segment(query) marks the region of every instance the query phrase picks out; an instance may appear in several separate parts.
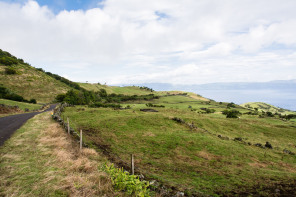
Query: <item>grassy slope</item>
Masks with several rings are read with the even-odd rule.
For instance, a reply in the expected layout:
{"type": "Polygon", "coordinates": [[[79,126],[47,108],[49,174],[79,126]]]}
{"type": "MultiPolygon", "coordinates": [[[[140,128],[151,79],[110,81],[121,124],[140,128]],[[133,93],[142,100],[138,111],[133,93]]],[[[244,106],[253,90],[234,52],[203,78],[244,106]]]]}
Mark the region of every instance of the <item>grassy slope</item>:
{"type": "Polygon", "coordinates": [[[93,91],[98,91],[101,89],[105,89],[109,95],[110,94],[114,93],[116,94],[133,95],[142,95],[154,93],[149,91],[138,88],[140,87],[132,86],[121,87],[117,86],[111,86],[95,84],[85,83],[78,83],[80,86],[88,90],[93,91]]]}
{"type": "Polygon", "coordinates": [[[77,144],[63,131],[59,125],[50,118],[50,112],[35,116],[30,120],[20,129],[15,133],[11,139],[5,142],[4,146],[0,147],[0,196],[103,196],[107,195],[116,196],[122,196],[122,194],[114,192],[110,181],[106,174],[97,170],[98,164],[103,165],[106,161],[92,149],[84,149],[80,152],[77,144]]]}
{"type": "MultiPolygon", "coordinates": [[[[273,118],[258,118],[258,116],[250,116],[244,115],[239,119],[227,119],[219,112],[226,108],[226,103],[198,101],[185,96],[168,96],[152,102],[156,104],[164,104],[166,108],[155,108],[159,113],[148,113],[140,112],[139,108],[145,108],[145,104],[129,104],[133,109],[116,111],[109,109],[92,109],[86,108],[82,112],[78,107],[68,108],[64,114],[72,120],[73,127],[84,129],[87,140],[110,145],[111,150],[125,161],[129,162],[129,154],[133,153],[137,157],[136,164],[145,174],[158,179],[167,184],[175,186],[181,189],[189,188],[207,193],[226,193],[230,191],[242,192],[258,185],[269,186],[278,182],[288,182],[296,177],[296,157],[282,153],[283,149],[288,149],[296,153],[296,145],[294,140],[296,135],[294,122],[286,122],[273,118]],[[253,146],[249,146],[232,140],[236,137],[241,137],[247,142],[265,144],[266,140],[274,146],[274,150],[264,149],[253,146]],[[193,123],[200,129],[192,130],[185,125],[179,124],[171,120],[172,117],[180,117],[189,123],[193,123]],[[214,108],[217,112],[213,114],[202,114],[198,113],[200,107],[214,108]],[[228,136],[231,140],[221,140],[217,135],[228,136]],[[190,111],[193,107],[196,111],[190,111]]],[[[242,108],[237,108],[244,113],[249,110],[242,108]]]]}
{"type": "Polygon", "coordinates": [[[7,88],[22,96],[28,100],[35,98],[38,103],[45,103],[52,102],[57,94],[63,93],[67,92],[70,88],[65,84],[61,82],[30,66],[21,64],[11,66],[17,70],[17,74],[13,75],[9,75],[3,74],[6,66],[0,65],[0,84],[3,84],[7,88]]]}
{"type": "Polygon", "coordinates": [[[0,104],[3,104],[11,106],[17,106],[24,111],[26,110],[24,109],[29,109],[30,111],[35,110],[41,109],[39,108],[43,105],[38,104],[34,104],[21,102],[13,101],[12,100],[0,99],[0,104]]]}
{"type": "MultiPolygon", "coordinates": [[[[79,85],[87,90],[94,91],[98,91],[101,89],[105,89],[109,95],[110,94],[114,93],[116,94],[133,95],[137,95],[154,94],[160,96],[169,95],[186,93],[182,91],[157,91],[151,92],[147,90],[143,89],[138,88],[140,87],[134,86],[127,86],[123,87],[115,86],[111,86],[95,84],[87,83],[78,83],[79,85]]],[[[209,99],[207,99],[197,94],[196,94],[189,92],[187,93],[189,97],[195,100],[209,101],[209,99]]]]}
{"type": "Polygon", "coordinates": [[[274,106],[266,103],[260,102],[249,102],[247,103],[241,104],[241,106],[252,109],[257,108],[258,108],[259,111],[266,111],[266,112],[268,111],[274,113],[290,114],[293,113],[292,111],[284,109],[277,107],[274,106]]]}

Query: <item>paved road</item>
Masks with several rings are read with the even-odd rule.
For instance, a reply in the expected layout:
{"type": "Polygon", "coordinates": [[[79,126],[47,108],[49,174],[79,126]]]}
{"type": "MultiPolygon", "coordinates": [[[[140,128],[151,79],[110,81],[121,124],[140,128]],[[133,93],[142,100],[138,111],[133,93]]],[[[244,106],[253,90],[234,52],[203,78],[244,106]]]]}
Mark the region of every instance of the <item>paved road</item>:
{"type": "Polygon", "coordinates": [[[51,104],[50,108],[42,112],[36,112],[21,114],[9,116],[4,117],[0,118],[0,145],[1,147],[8,138],[18,129],[28,120],[38,114],[48,111],[52,110],[55,108],[56,104],[52,105],[51,104]]]}

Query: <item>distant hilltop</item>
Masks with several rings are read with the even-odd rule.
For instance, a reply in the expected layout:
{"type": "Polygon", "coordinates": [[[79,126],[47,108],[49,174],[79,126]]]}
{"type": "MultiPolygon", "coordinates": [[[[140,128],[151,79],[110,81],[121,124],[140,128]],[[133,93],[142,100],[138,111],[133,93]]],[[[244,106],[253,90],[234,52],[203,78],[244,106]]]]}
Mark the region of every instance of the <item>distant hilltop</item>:
{"type": "MultiPolygon", "coordinates": [[[[152,88],[157,91],[170,90],[179,90],[197,93],[204,97],[212,99],[217,101],[232,102],[239,104],[250,102],[262,102],[271,104],[277,107],[291,110],[296,111],[296,79],[291,80],[281,80],[266,82],[244,82],[222,83],[212,83],[196,85],[168,84],[170,83],[154,83],[132,84],[134,85],[143,86],[147,86],[152,88]]],[[[124,83],[120,85],[125,86],[124,83]]],[[[131,84],[127,84],[130,86],[131,84]]]]}

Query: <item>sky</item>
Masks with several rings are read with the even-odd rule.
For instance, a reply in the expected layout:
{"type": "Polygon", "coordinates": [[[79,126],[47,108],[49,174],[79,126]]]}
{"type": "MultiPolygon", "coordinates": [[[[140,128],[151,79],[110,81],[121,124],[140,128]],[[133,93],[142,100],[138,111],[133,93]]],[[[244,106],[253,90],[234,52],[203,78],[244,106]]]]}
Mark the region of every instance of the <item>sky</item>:
{"type": "Polygon", "coordinates": [[[199,84],[219,82],[259,82],[296,79],[296,0],[182,0],[62,0],[0,0],[0,48],[24,60],[34,66],[78,82],[106,83],[110,85],[117,84],[160,83],[185,84],[199,84]]]}

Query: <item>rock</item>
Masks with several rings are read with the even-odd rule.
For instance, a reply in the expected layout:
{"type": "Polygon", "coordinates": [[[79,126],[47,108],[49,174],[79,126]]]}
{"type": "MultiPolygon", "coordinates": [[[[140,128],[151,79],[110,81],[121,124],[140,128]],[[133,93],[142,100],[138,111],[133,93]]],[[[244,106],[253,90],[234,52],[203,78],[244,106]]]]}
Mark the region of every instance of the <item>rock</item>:
{"type": "Polygon", "coordinates": [[[244,140],[240,137],[236,137],[235,139],[234,137],[234,141],[242,141],[244,140]]]}
{"type": "Polygon", "coordinates": [[[284,149],[283,152],[287,154],[294,155],[296,154],[287,149],[284,149]]]}
{"type": "Polygon", "coordinates": [[[229,140],[229,137],[225,136],[227,137],[225,137],[221,135],[216,136],[223,140],[229,140]]]}
{"type": "Polygon", "coordinates": [[[143,180],[145,178],[143,174],[140,174],[139,177],[140,180],[143,180]]]}
{"type": "Polygon", "coordinates": [[[265,147],[271,149],[273,149],[272,145],[268,142],[266,142],[265,147]]]}
{"type": "Polygon", "coordinates": [[[253,145],[258,147],[262,148],[266,148],[260,143],[257,143],[253,145]]]}
{"type": "Polygon", "coordinates": [[[25,112],[29,112],[29,109],[27,108],[25,108],[25,112]]]}
{"type": "Polygon", "coordinates": [[[171,119],[179,123],[185,123],[185,121],[180,118],[175,117],[171,119]]]}
{"type": "Polygon", "coordinates": [[[176,194],[176,195],[173,196],[175,197],[180,197],[185,196],[184,192],[182,192],[178,191],[176,194]]]}

